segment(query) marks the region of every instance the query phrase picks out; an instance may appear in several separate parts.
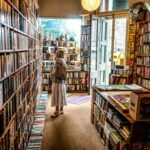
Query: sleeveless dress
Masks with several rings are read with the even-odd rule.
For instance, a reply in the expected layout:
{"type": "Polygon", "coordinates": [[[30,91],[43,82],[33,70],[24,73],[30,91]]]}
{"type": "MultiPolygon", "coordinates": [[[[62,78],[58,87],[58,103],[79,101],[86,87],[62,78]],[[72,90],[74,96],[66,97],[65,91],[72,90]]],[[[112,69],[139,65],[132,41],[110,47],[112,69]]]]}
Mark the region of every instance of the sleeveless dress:
{"type": "Polygon", "coordinates": [[[66,82],[65,80],[61,80],[56,77],[57,72],[59,71],[60,67],[57,62],[58,62],[64,65],[65,67],[66,65],[65,60],[61,58],[56,58],[56,62],[54,72],[52,74],[53,78],[52,83],[53,81],[52,86],[52,94],[51,105],[52,107],[57,106],[63,106],[67,104],[66,101],[66,82]]]}

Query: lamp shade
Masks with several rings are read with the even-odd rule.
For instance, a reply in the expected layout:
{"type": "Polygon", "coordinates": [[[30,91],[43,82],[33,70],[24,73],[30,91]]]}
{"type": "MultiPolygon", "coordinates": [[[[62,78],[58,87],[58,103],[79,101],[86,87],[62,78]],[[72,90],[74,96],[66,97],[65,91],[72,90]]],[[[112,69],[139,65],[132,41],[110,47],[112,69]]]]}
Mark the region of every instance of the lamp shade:
{"type": "Polygon", "coordinates": [[[86,10],[90,11],[94,11],[95,10],[100,6],[100,1],[102,0],[81,0],[82,7],[86,10]]]}

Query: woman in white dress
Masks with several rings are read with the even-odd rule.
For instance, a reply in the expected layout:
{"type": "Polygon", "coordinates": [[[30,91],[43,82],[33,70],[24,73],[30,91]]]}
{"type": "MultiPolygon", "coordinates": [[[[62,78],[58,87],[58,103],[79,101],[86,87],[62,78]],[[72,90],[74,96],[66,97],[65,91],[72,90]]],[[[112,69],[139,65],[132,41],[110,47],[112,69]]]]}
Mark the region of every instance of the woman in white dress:
{"type": "Polygon", "coordinates": [[[63,106],[66,105],[66,84],[67,68],[66,63],[64,57],[64,51],[62,50],[58,50],[56,53],[56,62],[53,73],[52,74],[53,78],[52,91],[52,96],[51,105],[52,107],[56,107],[56,108],[55,112],[50,116],[53,118],[59,116],[59,115],[64,113],[63,110],[63,106]]]}

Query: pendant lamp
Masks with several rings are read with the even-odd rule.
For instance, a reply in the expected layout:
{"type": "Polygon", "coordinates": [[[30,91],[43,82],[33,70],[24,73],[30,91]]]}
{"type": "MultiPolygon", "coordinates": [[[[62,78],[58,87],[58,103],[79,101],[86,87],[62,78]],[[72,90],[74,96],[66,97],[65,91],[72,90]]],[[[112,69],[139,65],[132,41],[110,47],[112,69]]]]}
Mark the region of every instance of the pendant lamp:
{"type": "Polygon", "coordinates": [[[102,0],[81,0],[82,7],[86,10],[90,11],[94,11],[95,10],[100,6],[100,1],[102,0]]]}

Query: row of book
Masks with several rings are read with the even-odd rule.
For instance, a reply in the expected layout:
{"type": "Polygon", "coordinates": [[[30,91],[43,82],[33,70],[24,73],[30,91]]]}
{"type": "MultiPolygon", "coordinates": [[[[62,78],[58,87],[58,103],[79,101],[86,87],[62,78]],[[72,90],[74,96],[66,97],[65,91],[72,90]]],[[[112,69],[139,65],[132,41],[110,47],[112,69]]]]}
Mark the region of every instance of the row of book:
{"type": "Polygon", "coordinates": [[[17,117],[13,119],[10,125],[10,127],[2,139],[1,138],[0,144],[0,148],[1,150],[6,149],[13,149],[11,150],[20,149],[25,149],[27,142],[30,130],[31,123],[32,121],[32,117],[30,113],[29,112],[31,109],[31,105],[29,105],[27,110],[26,113],[22,119],[22,121],[19,126],[19,128],[17,128],[17,124],[16,123],[17,117]],[[16,131],[17,133],[17,138],[16,135],[16,131]]]}
{"type": "MultiPolygon", "coordinates": [[[[84,58],[88,57],[87,58],[90,56],[90,52],[87,50],[82,50],[81,53],[81,57],[86,57],[84,58]]],[[[83,62],[85,61],[81,59],[81,62],[83,62]]]]}
{"type": "Polygon", "coordinates": [[[90,49],[90,41],[81,41],[81,49],[88,50],[90,49]]]}
{"type": "Polygon", "coordinates": [[[38,58],[38,54],[36,50],[34,49],[32,49],[28,51],[28,53],[29,59],[28,57],[29,61],[29,62],[35,59],[36,58],[38,58]]]}
{"type": "Polygon", "coordinates": [[[7,50],[16,50],[16,51],[21,49],[22,50],[28,50],[28,48],[31,49],[31,48],[35,48],[36,42],[36,40],[31,38],[29,38],[26,36],[22,34],[16,32],[9,28],[5,26],[1,25],[0,28],[0,49],[1,51],[4,50],[2,51],[7,50]]]}
{"type": "Polygon", "coordinates": [[[78,59],[79,55],[77,54],[68,54],[70,55],[66,55],[66,61],[70,62],[71,61],[78,61],[78,59]]]}
{"type": "Polygon", "coordinates": [[[121,75],[119,75],[115,74],[117,75],[113,74],[110,76],[110,82],[109,80],[110,84],[119,85],[119,84],[123,85],[128,83],[128,77],[125,77],[121,75]]]}
{"type": "Polygon", "coordinates": [[[38,39],[38,35],[36,35],[36,39],[29,37],[28,38],[28,48],[31,49],[39,49],[40,41],[38,39]]]}
{"type": "Polygon", "coordinates": [[[122,116],[112,107],[107,103],[109,102],[104,99],[99,93],[95,93],[95,97],[94,112],[94,123],[103,141],[107,147],[110,147],[110,141],[112,137],[114,142],[115,144],[112,146],[117,146],[117,149],[119,148],[118,146],[120,146],[121,142],[123,139],[121,135],[119,134],[123,133],[122,134],[127,140],[130,139],[130,129],[129,122],[122,116]],[[110,130],[107,125],[109,124],[113,130],[110,130]],[[115,138],[112,136],[118,136],[115,138]],[[112,134],[111,136],[111,131],[113,131],[112,134]],[[111,123],[111,124],[109,123],[110,121],[111,123]],[[121,132],[118,132],[119,131],[121,132]]]}
{"type": "Polygon", "coordinates": [[[150,30],[150,22],[146,22],[148,23],[144,25],[144,28],[145,32],[149,32],[150,30]]]}
{"type": "Polygon", "coordinates": [[[137,65],[143,65],[150,66],[150,56],[145,56],[141,58],[139,56],[137,59],[137,65]]]}
{"type": "Polygon", "coordinates": [[[137,74],[144,78],[149,78],[150,80],[150,65],[149,67],[145,67],[143,66],[141,67],[137,67],[137,74]]]}
{"type": "Polygon", "coordinates": [[[143,46],[144,38],[143,40],[143,36],[144,35],[140,34],[137,40],[137,44],[136,42],[137,47],[142,46],[143,46]]]}
{"type": "Polygon", "coordinates": [[[87,64],[81,64],[81,70],[84,71],[89,71],[89,65],[87,64]]]}
{"type": "MultiPolygon", "coordinates": [[[[10,122],[10,121],[16,112],[16,130],[19,126],[19,125],[21,122],[25,112],[28,104],[29,104],[30,100],[30,98],[28,92],[28,91],[31,87],[29,83],[31,81],[26,81],[16,94],[12,96],[10,100],[6,103],[5,107],[2,108],[0,112],[0,135],[2,135],[10,122]]],[[[5,90],[4,93],[6,93],[5,90]]]]}
{"type": "Polygon", "coordinates": [[[100,94],[96,93],[95,94],[95,101],[98,106],[105,112],[107,111],[108,107],[108,103],[100,94]]]}
{"type": "MultiPolygon", "coordinates": [[[[91,34],[90,36],[91,32],[91,25],[89,24],[85,25],[82,25],[81,28],[81,39],[80,50],[81,48],[80,52],[80,56],[81,68],[82,71],[89,71],[90,65],[89,67],[90,63],[90,57],[91,53],[90,55],[91,36],[90,38],[91,34]]],[[[88,24],[89,22],[89,15],[86,19],[86,17],[84,18],[85,20],[83,21],[87,21],[88,24]]]]}
{"type": "Polygon", "coordinates": [[[28,50],[28,48],[30,49],[35,48],[36,42],[36,40],[31,38],[29,38],[26,36],[22,34],[15,32],[14,30],[2,25],[0,25],[0,49],[1,51],[8,50],[16,50],[14,51],[21,50],[28,50]]]}
{"type": "Polygon", "coordinates": [[[35,18],[33,17],[37,15],[36,5],[35,7],[35,2],[31,1],[27,0],[29,1],[25,1],[13,0],[12,2],[19,11],[33,24],[35,25],[35,18]],[[28,7],[26,7],[27,4],[28,7]],[[34,16],[32,15],[33,13],[34,15],[34,16]],[[30,11],[31,9],[31,13],[30,11]],[[32,22],[33,20],[34,22],[32,22]]]}
{"type": "Polygon", "coordinates": [[[66,41],[52,40],[43,40],[43,46],[51,47],[49,46],[56,47],[69,47],[67,48],[71,47],[75,47],[76,45],[75,41],[66,41]]]}
{"type": "MultiPolygon", "coordinates": [[[[24,8],[25,9],[26,9],[26,11],[24,10],[24,13],[22,8],[21,10],[22,7],[23,8],[22,6],[20,6],[20,8],[19,12],[20,10],[21,14],[13,7],[6,1],[5,0],[1,0],[1,9],[0,20],[1,22],[18,29],[28,34],[28,27],[30,24],[31,23],[32,24],[36,26],[37,23],[34,17],[30,11],[25,5],[25,1],[20,1],[20,5],[24,4],[24,8]],[[26,20],[22,15],[24,15],[28,20],[29,18],[29,24],[26,20]]],[[[31,35],[29,31],[30,36],[31,35]]],[[[12,3],[14,2],[9,2],[12,3]]]]}
{"type": "Polygon", "coordinates": [[[51,70],[54,66],[54,62],[50,61],[44,61],[43,60],[42,65],[43,70],[47,70],[51,71],[51,70]]]}
{"type": "Polygon", "coordinates": [[[3,54],[1,55],[0,56],[0,78],[4,77],[5,76],[10,75],[13,71],[14,73],[15,68],[14,63],[13,59],[14,61],[14,54],[9,54],[5,55],[3,54]]]}
{"type": "Polygon", "coordinates": [[[56,53],[57,48],[56,47],[48,46],[43,46],[43,53],[56,53]]]}
{"type": "Polygon", "coordinates": [[[43,60],[52,60],[50,58],[51,54],[49,53],[43,53],[43,60]]]}
{"type": "Polygon", "coordinates": [[[118,113],[115,109],[111,108],[108,109],[107,117],[112,124],[119,130],[120,130],[120,132],[124,135],[127,140],[129,140],[131,137],[130,126],[129,122],[118,113]]]}
{"type": "MultiPolygon", "coordinates": [[[[14,75],[12,75],[0,82],[0,90],[1,88],[0,97],[0,109],[2,105],[12,96],[14,92],[18,90],[24,83],[29,76],[30,75],[28,69],[29,67],[27,66],[25,67],[19,71],[14,75]]],[[[37,76],[37,73],[38,71],[39,70],[35,69],[34,74],[34,80],[37,76]]],[[[23,88],[25,88],[24,85],[23,88]]]]}
{"type": "Polygon", "coordinates": [[[10,29],[2,25],[0,25],[0,50],[3,51],[6,49],[8,50],[13,48],[13,31],[10,29]]]}
{"type": "Polygon", "coordinates": [[[88,34],[82,34],[81,37],[81,42],[86,41],[88,42],[90,39],[90,35],[88,34]]]}
{"type": "Polygon", "coordinates": [[[140,46],[136,49],[138,49],[137,52],[138,56],[150,55],[150,45],[145,44],[142,46],[140,46]]]}
{"type": "Polygon", "coordinates": [[[116,150],[126,148],[124,149],[128,149],[128,145],[126,141],[122,138],[118,131],[108,122],[105,122],[105,124],[103,127],[102,125],[95,117],[94,120],[94,124],[99,134],[101,139],[106,147],[106,149],[112,149],[116,150]]]}
{"type": "Polygon", "coordinates": [[[31,39],[27,39],[29,38],[24,35],[14,32],[13,31],[14,35],[13,34],[14,38],[12,40],[13,44],[14,42],[14,47],[11,49],[15,48],[13,49],[17,50],[19,49],[20,50],[28,50],[28,47],[31,47],[32,44],[29,42],[31,39]]]}
{"type": "Polygon", "coordinates": [[[144,37],[144,41],[142,42],[146,43],[150,43],[150,32],[146,33],[145,32],[143,39],[144,37]]]}
{"type": "Polygon", "coordinates": [[[41,149],[42,139],[45,123],[46,113],[46,108],[48,96],[48,94],[44,94],[42,93],[39,97],[37,102],[36,111],[35,109],[34,123],[33,123],[30,136],[27,148],[27,150],[39,149],[39,150],[41,149]]]}
{"type": "Polygon", "coordinates": [[[83,26],[85,25],[82,26],[81,34],[90,34],[90,29],[92,28],[88,25],[83,26]]]}
{"type": "MultiPolygon", "coordinates": [[[[0,78],[6,77],[7,76],[14,72],[16,70],[22,67],[23,66],[28,64],[28,58],[30,63],[31,60],[33,60],[38,57],[36,56],[37,54],[34,49],[33,51],[32,51],[28,52],[30,53],[26,52],[10,53],[4,54],[6,55],[2,54],[0,56],[0,78]]],[[[34,63],[35,65],[35,62],[34,63]]]]}
{"type": "Polygon", "coordinates": [[[28,35],[29,35],[34,38],[38,38],[38,36],[36,28],[35,27],[34,29],[32,24],[28,24],[28,35]]]}
{"type": "Polygon", "coordinates": [[[87,72],[83,72],[81,71],[79,72],[67,72],[67,78],[86,78],[87,74],[87,72]]]}
{"type": "Polygon", "coordinates": [[[129,72],[129,70],[121,69],[117,69],[113,68],[115,69],[111,69],[111,74],[118,74],[124,76],[128,76],[129,72]]]}
{"type": "Polygon", "coordinates": [[[86,78],[79,79],[75,79],[69,78],[68,80],[67,78],[67,83],[68,85],[77,84],[87,84],[86,79],[86,78]]]}
{"type": "Polygon", "coordinates": [[[96,120],[100,122],[99,123],[103,126],[104,126],[106,120],[106,116],[104,112],[103,114],[103,111],[97,106],[99,105],[94,105],[94,117],[96,117],[96,120]]]}
{"type": "MultiPolygon", "coordinates": [[[[17,69],[23,66],[24,64],[25,66],[28,62],[28,53],[26,52],[18,52],[20,53],[16,53],[15,56],[16,63],[15,64],[15,68],[17,68],[17,69]]],[[[11,55],[13,55],[12,53],[11,55]]]]}
{"type": "Polygon", "coordinates": [[[69,92],[82,91],[87,91],[88,89],[88,85],[67,85],[67,91],[69,92]]]}
{"type": "Polygon", "coordinates": [[[150,89],[150,79],[143,79],[142,77],[138,77],[137,80],[137,84],[141,85],[149,89],[150,89]]]}

